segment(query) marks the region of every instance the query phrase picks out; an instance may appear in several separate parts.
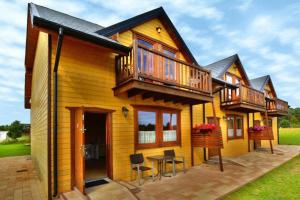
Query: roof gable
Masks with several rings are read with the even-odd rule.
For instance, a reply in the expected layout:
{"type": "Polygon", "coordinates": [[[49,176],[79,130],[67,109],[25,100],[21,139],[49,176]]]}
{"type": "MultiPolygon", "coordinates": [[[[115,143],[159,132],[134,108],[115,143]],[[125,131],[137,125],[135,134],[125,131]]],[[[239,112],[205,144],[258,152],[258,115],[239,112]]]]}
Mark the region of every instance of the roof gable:
{"type": "Polygon", "coordinates": [[[253,87],[254,88],[260,91],[264,92],[266,86],[268,85],[275,96],[276,98],[277,96],[277,95],[273,84],[271,79],[270,75],[265,75],[267,76],[263,76],[253,79],[250,80],[250,81],[253,87]]]}
{"type": "Polygon", "coordinates": [[[172,38],[176,44],[180,49],[185,56],[188,61],[194,64],[199,65],[189,49],[177,30],[166,13],[162,7],[160,7],[155,9],[120,22],[97,31],[97,33],[104,36],[109,37],[117,33],[120,33],[133,28],[153,19],[158,18],[162,23],[164,27],[166,27],[168,33],[172,38]]]}
{"type": "Polygon", "coordinates": [[[246,84],[250,86],[251,84],[244,68],[242,63],[241,62],[239,57],[238,54],[235,54],[231,56],[215,62],[210,64],[206,66],[203,67],[211,70],[212,74],[212,77],[216,79],[223,79],[224,74],[235,64],[236,67],[238,68],[239,72],[241,75],[246,84]]]}

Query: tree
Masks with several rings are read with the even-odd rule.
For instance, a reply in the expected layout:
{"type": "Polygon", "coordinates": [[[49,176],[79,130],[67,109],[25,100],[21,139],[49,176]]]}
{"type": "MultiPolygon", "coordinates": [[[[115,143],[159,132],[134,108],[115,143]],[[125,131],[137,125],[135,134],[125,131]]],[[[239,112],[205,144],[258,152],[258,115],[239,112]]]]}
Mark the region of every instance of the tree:
{"type": "Polygon", "coordinates": [[[289,120],[285,119],[282,119],[280,122],[280,127],[282,128],[286,128],[290,127],[290,123],[289,120]]]}
{"type": "Polygon", "coordinates": [[[11,138],[15,139],[22,136],[22,135],[24,131],[24,125],[21,124],[19,120],[18,122],[17,120],[13,122],[12,122],[8,129],[8,131],[7,135],[11,138]]]}

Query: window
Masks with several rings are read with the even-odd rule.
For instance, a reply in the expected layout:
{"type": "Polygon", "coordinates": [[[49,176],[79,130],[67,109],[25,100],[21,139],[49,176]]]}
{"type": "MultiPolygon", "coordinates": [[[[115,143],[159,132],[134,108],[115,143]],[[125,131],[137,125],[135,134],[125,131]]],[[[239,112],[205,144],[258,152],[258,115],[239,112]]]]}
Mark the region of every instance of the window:
{"type": "Polygon", "coordinates": [[[268,124],[266,124],[266,119],[264,116],[264,120],[262,121],[264,121],[264,125],[270,127],[272,127],[272,118],[268,118],[268,124]]]}
{"type": "MultiPolygon", "coordinates": [[[[230,73],[226,73],[225,76],[225,81],[231,84],[235,85],[239,85],[241,81],[240,78],[235,75],[230,73]]],[[[233,99],[234,100],[239,97],[239,92],[240,94],[239,88],[235,89],[228,89],[228,99],[231,100],[233,99]]]]}
{"type": "Polygon", "coordinates": [[[156,78],[162,78],[169,81],[176,81],[178,72],[177,71],[176,62],[170,58],[176,58],[177,50],[161,42],[143,35],[136,34],[136,41],[138,45],[137,52],[137,66],[139,73],[156,76],[154,75],[158,71],[160,76],[156,78]]]}
{"type": "Polygon", "coordinates": [[[172,142],[177,141],[177,113],[164,113],[162,114],[163,118],[163,142],[172,142]]]}
{"type": "Polygon", "coordinates": [[[230,73],[226,73],[225,76],[225,81],[231,84],[232,84],[236,85],[240,83],[240,78],[235,75],[230,73]]]}
{"type": "MultiPolygon", "coordinates": [[[[208,124],[215,124],[214,117],[207,117],[208,124]]],[[[220,125],[220,119],[221,118],[217,117],[216,116],[218,125],[220,125]]]]}
{"type": "Polygon", "coordinates": [[[229,84],[233,84],[233,78],[230,74],[226,74],[225,76],[226,82],[231,83],[229,84]]]}
{"type": "Polygon", "coordinates": [[[228,115],[227,118],[227,135],[228,139],[238,139],[243,138],[243,117],[238,115],[228,115]]]}
{"type": "MultiPolygon", "coordinates": [[[[176,80],[176,75],[175,62],[173,60],[166,58],[164,60],[164,76],[169,80],[176,80]]],[[[172,58],[175,58],[175,53],[169,50],[165,49],[164,48],[164,53],[168,56],[172,58]]]]}
{"type": "Polygon", "coordinates": [[[146,144],[152,143],[156,143],[156,113],[154,112],[142,111],[138,111],[138,140],[139,144],[143,144],[148,143],[146,144]]]}
{"type": "MultiPolygon", "coordinates": [[[[142,48],[138,48],[137,50],[137,54],[138,68],[139,72],[148,73],[153,73],[153,54],[146,51],[142,48]]],[[[153,49],[153,44],[147,41],[142,39],[138,39],[137,41],[139,45],[141,45],[149,49],[153,49]]]]}
{"type": "Polygon", "coordinates": [[[135,106],[135,116],[136,131],[135,129],[136,137],[136,148],[140,149],[145,148],[152,148],[159,147],[180,145],[181,141],[180,132],[180,111],[176,110],[157,107],[135,106]]]}

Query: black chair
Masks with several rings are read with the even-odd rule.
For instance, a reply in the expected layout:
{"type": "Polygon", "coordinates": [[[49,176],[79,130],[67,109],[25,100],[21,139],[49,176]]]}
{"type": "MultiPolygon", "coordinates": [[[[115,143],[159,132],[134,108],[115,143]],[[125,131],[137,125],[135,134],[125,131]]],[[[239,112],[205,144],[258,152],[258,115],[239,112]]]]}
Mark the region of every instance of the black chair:
{"type": "Polygon", "coordinates": [[[173,172],[173,176],[177,175],[176,174],[176,166],[177,164],[181,164],[183,165],[183,169],[184,173],[186,172],[185,165],[185,160],[184,156],[177,156],[175,155],[175,151],[173,150],[166,150],[164,151],[165,161],[165,172],[166,170],[166,164],[172,164],[173,172]],[[178,160],[179,159],[181,160],[178,160]]]}
{"type": "Polygon", "coordinates": [[[137,172],[137,178],[140,186],[141,184],[140,179],[142,179],[143,179],[143,172],[146,171],[153,169],[152,170],[152,178],[154,182],[154,173],[153,168],[148,167],[144,166],[144,159],[143,154],[139,153],[140,154],[131,154],[130,157],[131,168],[130,175],[132,181],[132,172],[133,170],[137,172]],[[141,174],[141,178],[140,177],[140,172],[141,174]]]}

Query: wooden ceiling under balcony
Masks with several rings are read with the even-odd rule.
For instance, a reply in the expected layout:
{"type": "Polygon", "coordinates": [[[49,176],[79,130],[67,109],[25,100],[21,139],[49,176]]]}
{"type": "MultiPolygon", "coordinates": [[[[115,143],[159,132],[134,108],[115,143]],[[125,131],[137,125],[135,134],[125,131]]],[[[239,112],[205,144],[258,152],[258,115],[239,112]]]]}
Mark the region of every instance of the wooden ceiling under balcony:
{"type": "Polygon", "coordinates": [[[160,101],[177,103],[194,105],[212,101],[213,97],[211,95],[199,92],[191,91],[187,89],[176,88],[175,86],[169,85],[164,85],[132,79],[114,88],[115,97],[126,93],[129,98],[133,97],[137,95],[141,95],[142,99],[146,99],[153,98],[154,101],[160,101]]]}

